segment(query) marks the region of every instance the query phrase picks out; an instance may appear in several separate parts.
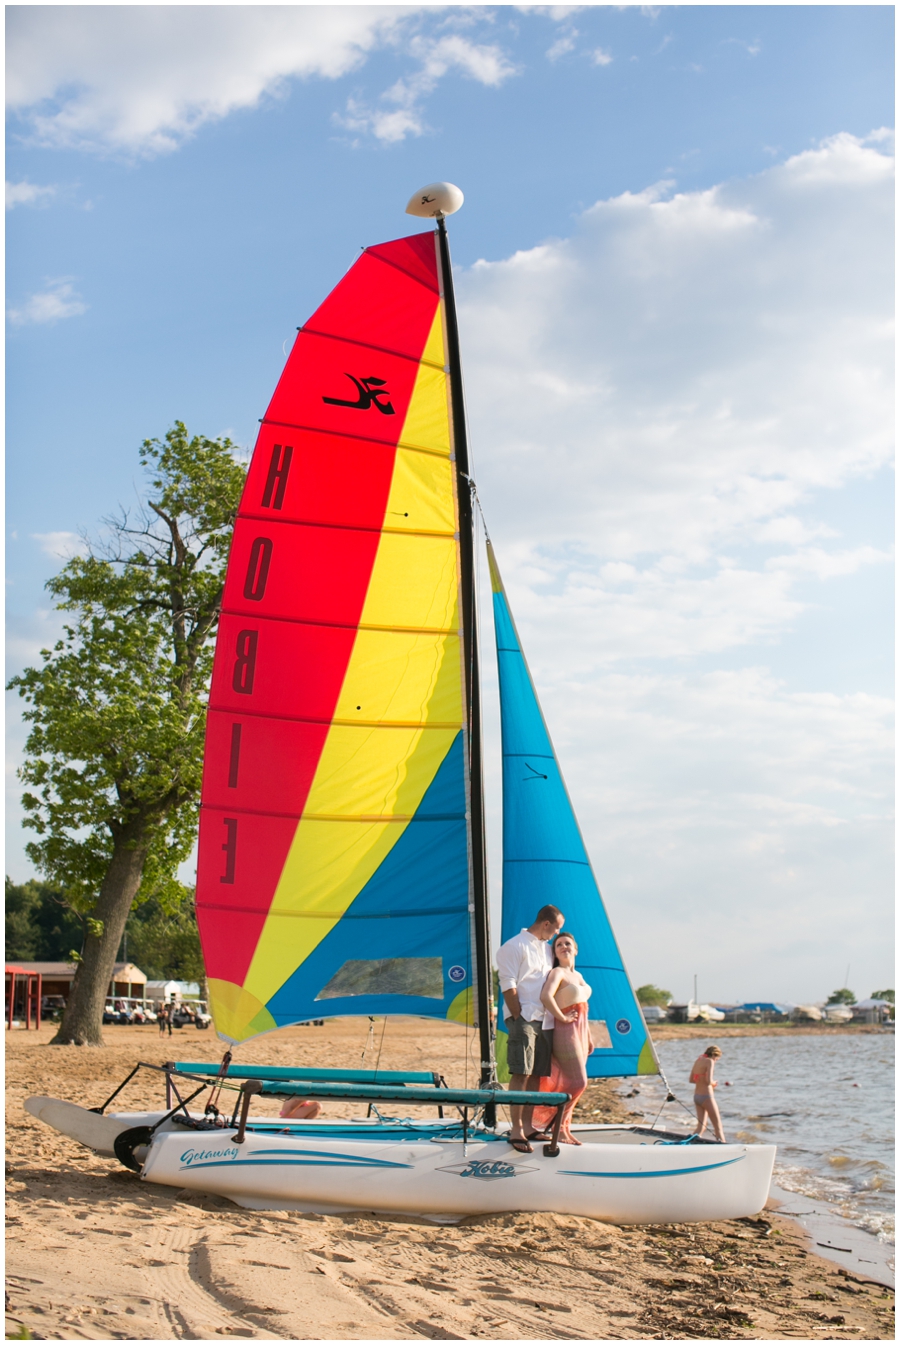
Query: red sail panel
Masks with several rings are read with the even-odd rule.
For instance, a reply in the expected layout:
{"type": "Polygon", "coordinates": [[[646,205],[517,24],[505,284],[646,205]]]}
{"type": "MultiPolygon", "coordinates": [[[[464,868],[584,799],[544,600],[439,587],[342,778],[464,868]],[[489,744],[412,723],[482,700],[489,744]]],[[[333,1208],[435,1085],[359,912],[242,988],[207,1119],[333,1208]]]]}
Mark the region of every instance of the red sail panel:
{"type": "Polygon", "coordinates": [[[394,444],[373,443],[371,439],[307,431],[302,435],[286,435],[283,428],[263,424],[249,470],[240,517],[262,519],[276,517],[280,521],[380,529],[394,464],[394,444]],[[278,475],[288,447],[292,451],[288,473],[278,475]],[[271,476],[271,495],[279,507],[263,505],[271,476]]]}
{"type": "Polygon", "coordinates": [[[318,765],[350,659],[385,517],[396,449],[439,300],[433,236],[419,235],[367,251],[300,331],[261,428],[240,507],[229,562],[210,695],[199,842],[197,908],[208,975],[239,986],[244,980],[318,765]]]}

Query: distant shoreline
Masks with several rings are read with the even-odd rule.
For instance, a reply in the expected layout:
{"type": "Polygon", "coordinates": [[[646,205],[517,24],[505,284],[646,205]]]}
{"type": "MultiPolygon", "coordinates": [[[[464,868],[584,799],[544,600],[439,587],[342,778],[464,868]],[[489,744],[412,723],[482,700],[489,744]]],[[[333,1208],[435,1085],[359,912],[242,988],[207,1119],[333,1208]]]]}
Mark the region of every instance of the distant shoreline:
{"type": "Polygon", "coordinates": [[[664,1023],[647,1025],[649,1034],[653,1040],[680,1039],[702,1036],[722,1036],[726,1037],[780,1035],[819,1035],[876,1034],[893,1035],[893,1029],[871,1024],[785,1023],[772,1022],[755,1024],[751,1023],[732,1024],[720,1022],[695,1021],[688,1023],[664,1023]]]}

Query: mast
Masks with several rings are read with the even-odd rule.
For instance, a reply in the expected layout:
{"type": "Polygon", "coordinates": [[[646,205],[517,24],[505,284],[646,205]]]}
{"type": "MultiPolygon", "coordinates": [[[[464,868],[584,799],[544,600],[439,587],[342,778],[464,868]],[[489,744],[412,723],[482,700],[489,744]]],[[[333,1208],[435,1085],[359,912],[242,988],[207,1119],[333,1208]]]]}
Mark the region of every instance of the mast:
{"type": "Polygon", "coordinates": [[[476,974],[476,1004],[480,1049],[480,1083],[491,1083],[495,1074],[491,1011],[492,987],[484,812],[480,671],[478,646],[475,553],[475,525],[457,319],[448,236],[443,213],[437,213],[438,235],[447,332],[447,354],[450,376],[453,437],[457,477],[460,535],[462,621],[466,694],[469,716],[470,831],[473,891],[476,974]]]}

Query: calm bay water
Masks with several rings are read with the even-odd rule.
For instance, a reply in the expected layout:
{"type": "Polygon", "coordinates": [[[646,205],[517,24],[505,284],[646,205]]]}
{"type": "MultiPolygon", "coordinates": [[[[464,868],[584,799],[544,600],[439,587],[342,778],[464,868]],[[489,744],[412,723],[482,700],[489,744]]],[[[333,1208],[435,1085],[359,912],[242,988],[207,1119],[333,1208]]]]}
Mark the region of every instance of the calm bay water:
{"type": "MultiPolygon", "coordinates": [[[[694,1060],[714,1039],[724,1052],[716,1067],[716,1096],[728,1140],[777,1144],[775,1182],[784,1189],[827,1203],[853,1222],[887,1242],[894,1240],[894,1038],[892,1034],[790,1035],[661,1041],[657,1045],[658,1056],[675,1094],[690,1106],[694,1087],[687,1080],[694,1060]]],[[[640,1081],[634,1103],[651,1117],[659,1110],[665,1091],[657,1078],[640,1081]]],[[[667,1103],[661,1117],[668,1122],[689,1121],[680,1105],[667,1103]]]]}

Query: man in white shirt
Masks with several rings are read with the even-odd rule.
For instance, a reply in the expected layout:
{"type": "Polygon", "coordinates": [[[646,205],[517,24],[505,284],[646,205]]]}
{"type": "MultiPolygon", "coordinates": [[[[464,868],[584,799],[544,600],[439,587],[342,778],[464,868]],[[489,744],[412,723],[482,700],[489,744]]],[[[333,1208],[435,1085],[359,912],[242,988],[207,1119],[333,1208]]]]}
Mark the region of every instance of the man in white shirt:
{"type": "MultiPolygon", "coordinates": [[[[548,942],[563,928],[564,916],[554,905],[545,905],[538,913],[532,926],[505,942],[497,952],[497,962],[500,987],[503,995],[505,1024],[508,1035],[508,1065],[510,1072],[509,1091],[538,1090],[540,1078],[549,1076],[551,1069],[552,1031],[543,1031],[542,1024],[545,1010],[540,998],[542,986],[554,962],[548,942]]],[[[532,1107],[510,1105],[511,1123],[509,1142],[521,1153],[533,1152],[530,1140],[549,1138],[532,1132],[532,1107]]]]}

